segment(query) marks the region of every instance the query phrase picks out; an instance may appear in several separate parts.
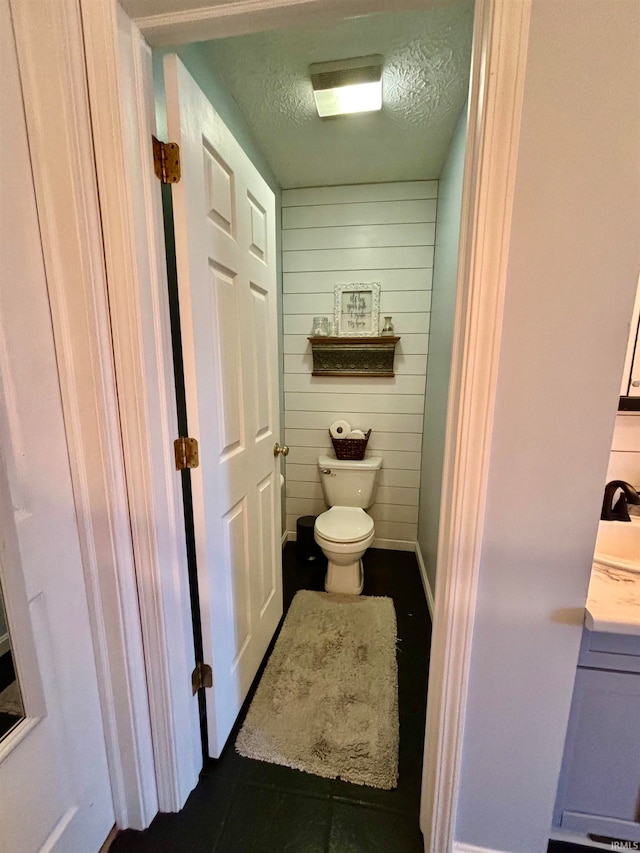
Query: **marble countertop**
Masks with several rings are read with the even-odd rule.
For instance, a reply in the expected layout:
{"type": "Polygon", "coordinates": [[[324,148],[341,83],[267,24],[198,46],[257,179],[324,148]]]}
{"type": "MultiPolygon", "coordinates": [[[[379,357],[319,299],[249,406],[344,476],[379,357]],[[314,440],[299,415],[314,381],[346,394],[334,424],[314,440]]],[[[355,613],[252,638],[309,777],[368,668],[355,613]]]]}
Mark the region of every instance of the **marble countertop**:
{"type": "Polygon", "coordinates": [[[630,571],[614,568],[594,562],[590,582],[585,613],[585,626],[590,630],[617,634],[640,635],[640,572],[630,571]]]}

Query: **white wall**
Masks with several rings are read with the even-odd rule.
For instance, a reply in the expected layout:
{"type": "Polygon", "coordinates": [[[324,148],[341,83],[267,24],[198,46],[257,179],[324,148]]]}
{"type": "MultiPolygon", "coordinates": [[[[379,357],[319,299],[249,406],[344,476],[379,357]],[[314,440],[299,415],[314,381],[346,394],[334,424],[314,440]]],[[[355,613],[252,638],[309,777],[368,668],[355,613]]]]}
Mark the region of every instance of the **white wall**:
{"type": "Polygon", "coordinates": [[[459,842],[511,853],[541,853],[546,850],[572,692],[587,589],[618,398],[620,379],[640,260],[640,190],[637,165],[640,130],[640,5],[636,2],[533,0],[516,189],[488,493],[464,732],[456,837],[459,842]]]}
{"type": "Polygon", "coordinates": [[[422,446],[422,460],[418,524],[418,542],[430,589],[435,590],[436,566],[446,422],[457,284],[461,208],[467,125],[467,107],[466,104],[458,121],[439,183],[436,237],[434,260],[429,356],[427,369],[422,446]]]}
{"type": "Polygon", "coordinates": [[[616,479],[624,480],[640,490],[640,414],[617,414],[606,482],[616,479]]]}
{"type": "Polygon", "coordinates": [[[372,429],[368,455],[380,454],[384,458],[376,504],[369,510],[376,523],[376,546],[413,548],[417,535],[418,500],[437,188],[437,181],[423,181],[289,190],[283,191],[283,242],[284,372],[286,441],[291,449],[287,462],[287,529],[295,533],[297,517],[325,511],[317,468],[317,456],[330,450],[329,425],[338,418],[346,418],[354,428],[372,429]],[[402,337],[396,349],[395,378],[311,377],[310,335],[313,315],[334,315],[334,284],[378,281],[381,285],[381,314],[392,314],[396,333],[402,337]]]}

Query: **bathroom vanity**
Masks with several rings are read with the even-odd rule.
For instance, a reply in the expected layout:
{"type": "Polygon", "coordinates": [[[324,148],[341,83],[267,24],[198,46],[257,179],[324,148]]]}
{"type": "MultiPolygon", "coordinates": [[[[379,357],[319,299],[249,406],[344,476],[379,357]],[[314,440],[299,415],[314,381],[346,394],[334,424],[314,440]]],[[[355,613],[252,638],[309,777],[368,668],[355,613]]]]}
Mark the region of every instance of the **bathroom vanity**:
{"type": "MultiPolygon", "coordinates": [[[[622,841],[640,842],[640,565],[633,569],[640,559],[640,550],[632,543],[632,550],[625,552],[626,559],[605,559],[597,554],[594,561],[585,614],[585,622],[553,821],[555,828],[592,836],[602,836],[622,841]]],[[[620,534],[636,541],[640,526],[639,518],[620,534]]]]}
{"type": "Polygon", "coordinates": [[[592,632],[585,628],[582,641],[554,815],[554,827],[585,834],[594,834],[627,841],[640,841],[640,636],[592,632]]]}

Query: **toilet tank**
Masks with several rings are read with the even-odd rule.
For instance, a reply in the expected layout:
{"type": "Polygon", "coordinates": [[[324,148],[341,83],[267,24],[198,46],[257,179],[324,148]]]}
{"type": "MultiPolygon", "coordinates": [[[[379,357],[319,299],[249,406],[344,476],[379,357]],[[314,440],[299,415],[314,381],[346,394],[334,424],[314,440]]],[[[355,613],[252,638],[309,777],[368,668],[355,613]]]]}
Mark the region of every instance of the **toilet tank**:
{"type": "Polygon", "coordinates": [[[337,506],[359,507],[365,510],[374,503],[375,489],[378,472],[382,464],[382,457],[370,457],[360,461],[348,460],[339,460],[326,456],[321,456],[318,460],[321,483],[325,501],[330,507],[337,506]]]}

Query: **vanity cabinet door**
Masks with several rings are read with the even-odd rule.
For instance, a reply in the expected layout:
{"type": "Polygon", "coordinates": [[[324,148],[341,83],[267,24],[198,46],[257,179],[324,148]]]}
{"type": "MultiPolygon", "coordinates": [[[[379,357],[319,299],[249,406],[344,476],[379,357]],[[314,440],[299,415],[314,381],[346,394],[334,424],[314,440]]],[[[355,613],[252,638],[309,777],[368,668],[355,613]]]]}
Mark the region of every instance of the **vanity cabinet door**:
{"type": "Polygon", "coordinates": [[[605,632],[593,632],[584,628],[578,662],[578,667],[611,671],[618,671],[640,674],[640,635],[622,635],[605,632]]]}
{"type": "Polygon", "coordinates": [[[592,669],[578,667],[554,817],[555,826],[583,833],[595,833],[629,841],[640,841],[640,674],[592,669]]]}

